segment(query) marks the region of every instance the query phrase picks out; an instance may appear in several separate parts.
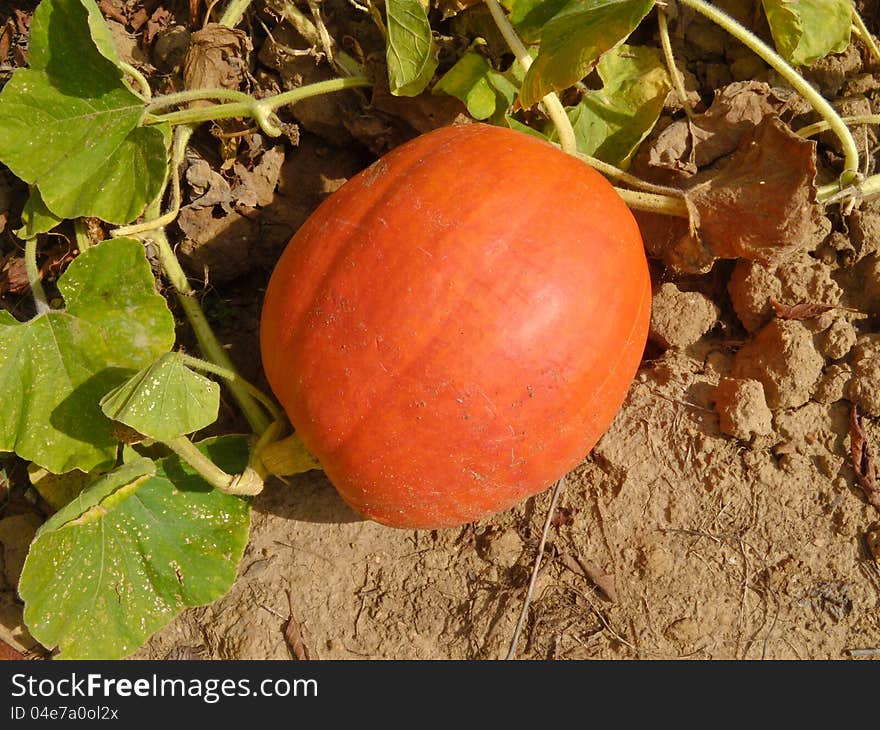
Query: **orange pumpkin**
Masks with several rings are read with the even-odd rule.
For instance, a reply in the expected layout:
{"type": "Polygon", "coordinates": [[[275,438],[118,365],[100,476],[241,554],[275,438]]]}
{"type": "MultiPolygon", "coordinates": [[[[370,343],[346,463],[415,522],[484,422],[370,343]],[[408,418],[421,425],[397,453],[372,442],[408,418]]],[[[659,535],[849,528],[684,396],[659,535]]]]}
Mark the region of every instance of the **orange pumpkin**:
{"type": "Polygon", "coordinates": [[[647,334],[651,296],[649,274],[639,230],[628,208],[605,179],[581,162],[534,137],[498,127],[476,124],[437,129],[397,148],[330,195],[294,236],[275,268],[266,293],[261,324],[262,359],[268,380],[298,433],[344,499],[364,516],[395,527],[432,528],[455,526],[500,512],[547,488],[586,456],[618,412],[639,364],[647,334]]]}

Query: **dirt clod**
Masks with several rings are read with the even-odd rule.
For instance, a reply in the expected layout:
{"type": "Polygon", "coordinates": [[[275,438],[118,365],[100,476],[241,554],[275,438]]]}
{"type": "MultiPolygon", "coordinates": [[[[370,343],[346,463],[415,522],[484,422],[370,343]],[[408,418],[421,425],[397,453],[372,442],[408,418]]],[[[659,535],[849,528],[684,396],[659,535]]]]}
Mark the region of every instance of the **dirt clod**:
{"type": "Polygon", "coordinates": [[[738,352],[734,359],[732,373],[734,377],[758,380],[763,386],[769,408],[789,408],[801,406],[809,400],[825,364],[824,359],[816,349],[811,332],[799,321],[776,319],[764,326],[757,335],[738,352]]]}
{"type": "Polygon", "coordinates": [[[719,307],[702,293],[681,291],[674,283],[668,282],[660,286],[653,297],[650,331],[650,338],[665,348],[684,348],[698,341],[718,321],[719,307]]]}
{"type": "Polygon", "coordinates": [[[715,393],[716,409],[719,415],[719,427],[722,433],[747,441],[755,435],[766,435],[772,433],[772,414],[767,405],[762,384],[756,380],[740,380],[726,377],[720,381],[715,393]]]}
{"type": "Polygon", "coordinates": [[[853,378],[849,387],[849,395],[852,401],[857,404],[862,412],[873,417],[880,416],[880,341],[875,337],[864,338],[854,347],[852,356],[853,378]]]}

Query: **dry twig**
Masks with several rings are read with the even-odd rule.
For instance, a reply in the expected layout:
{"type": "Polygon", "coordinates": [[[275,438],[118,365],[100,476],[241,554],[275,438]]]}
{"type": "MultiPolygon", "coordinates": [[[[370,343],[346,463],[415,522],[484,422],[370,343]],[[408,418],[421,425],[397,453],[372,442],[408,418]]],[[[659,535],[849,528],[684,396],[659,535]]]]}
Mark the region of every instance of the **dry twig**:
{"type": "Polygon", "coordinates": [[[518,643],[528,612],[538,575],[547,538],[559,497],[565,485],[564,475],[556,484],[553,491],[551,502],[544,525],[530,581],[522,609],[506,658],[508,660],[515,658],[518,643]]]}

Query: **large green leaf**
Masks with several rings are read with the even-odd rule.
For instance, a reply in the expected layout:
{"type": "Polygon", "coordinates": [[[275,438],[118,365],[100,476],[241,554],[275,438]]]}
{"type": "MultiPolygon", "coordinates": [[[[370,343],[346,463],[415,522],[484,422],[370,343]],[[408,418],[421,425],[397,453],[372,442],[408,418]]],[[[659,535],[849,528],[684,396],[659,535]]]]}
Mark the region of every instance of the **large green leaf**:
{"type": "Polygon", "coordinates": [[[388,68],[390,89],[393,94],[401,96],[416,96],[424,90],[432,78],[437,65],[437,51],[425,9],[419,0],[386,0],[387,31],[388,35],[386,57],[388,68]]]}
{"type": "Polygon", "coordinates": [[[761,0],[777,50],[793,65],[807,65],[831,53],[841,52],[849,46],[852,23],[852,9],[851,0],[761,0]]]}
{"type": "Polygon", "coordinates": [[[38,188],[47,209],[60,218],[96,216],[113,223],[126,223],[136,218],[161,189],[167,165],[167,126],[140,127],[145,111],[144,103],[127,88],[113,51],[91,0],[43,0],[33,16],[30,38],[30,68],[17,70],[0,94],[0,159],[19,177],[38,188]]]}
{"type": "Polygon", "coordinates": [[[163,297],[156,292],[153,276],[141,243],[130,239],[112,239],[89,249],[72,262],[57,284],[67,303],[65,311],[50,311],[22,324],[5,312],[0,312],[0,390],[3,394],[3,407],[0,411],[0,451],[13,451],[56,474],[75,469],[87,471],[114,458],[116,442],[112,434],[113,424],[101,411],[97,401],[133,373],[172,348],[174,340],[174,320],[163,297]]]}
{"type": "MultiPolygon", "coordinates": [[[[190,467],[175,456],[156,462],[138,458],[101,479],[42,526],[29,550],[18,590],[25,603],[25,622],[33,636],[47,647],[59,646],[61,659],[116,659],[130,654],[185,607],[210,603],[224,595],[235,579],[237,564],[247,543],[250,510],[248,501],[210,488],[190,467]]],[[[228,437],[201,443],[200,448],[218,465],[231,473],[241,471],[247,463],[248,449],[244,437],[228,437]]]]}
{"type": "Polygon", "coordinates": [[[558,91],[573,85],[587,75],[601,55],[624,41],[653,7],[655,0],[570,0],[542,29],[540,51],[524,80],[520,95],[522,105],[528,109],[552,91],[558,91]]]}
{"type": "Polygon", "coordinates": [[[211,424],[218,418],[220,394],[218,384],[187,368],[178,354],[171,352],[164,355],[105,396],[100,404],[105,415],[132,428],[141,434],[160,441],[168,441],[176,437],[194,432],[211,424]]]}
{"type": "Polygon", "coordinates": [[[566,4],[570,0],[513,0],[511,5],[510,20],[523,40],[530,42],[536,42],[540,39],[543,28],[566,4]]]}
{"type": "Polygon", "coordinates": [[[578,105],[568,111],[575,133],[579,151],[620,167],[626,167],[642,140],[648,135],[658,119],[671,85],[665,65],[655,49],[623,45],[605,54],[598,63],[597,70],[604,84],[602,89],[588,92],[578,105]]]}

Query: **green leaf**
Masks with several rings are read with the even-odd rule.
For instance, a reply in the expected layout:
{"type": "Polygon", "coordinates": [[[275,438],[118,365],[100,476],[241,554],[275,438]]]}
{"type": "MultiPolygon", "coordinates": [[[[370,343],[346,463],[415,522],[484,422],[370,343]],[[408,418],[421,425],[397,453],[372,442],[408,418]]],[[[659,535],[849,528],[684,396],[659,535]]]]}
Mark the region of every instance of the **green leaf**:
{"type": "Polygon", "coordinates": [[[201,429],[216,421],[219,412],[220,390],[217,383],[191,370],[183,364],[178,353],[171,352],[164,355],[105,396],[99,404],[107,417],[124,424],[144,435],[160,441],[166,441],[201,429]]]}
{"type": "Polygon", "coordinates": [[[111,34],[98,7],[93,0],[43,0],[35,12],[32,20],[29,46],[28,63],[31,69],[49,71],[54,77],[63,78],[74,84],[78,82],[78,66],[87,71],[102,71],[101,57],[121,70],[121,63],[111,34]],[[91,53],[83,53],[83,42],[90,40],[100,58],[91,53]],[[79,54],[83,55],[73,65],[69,62],[79,54]]]}
{"type": "Polygon", "coordinates": [[[112,239],[89,249],[74,260],[57,283],[67,303],[66,310],[44,313],[25,323],[18,322],[6,312],[0,312],[0,390],[5,396],[0,414],[0,451],[12,451],[56,474],[76,469],[87,471],[114,458],[116,442],[111,421],[101,412],[98,401],[110,390],[128,378],[133,370],[143,367],[171,349],[174,341],[174,320],[163,298],[156,292],[153,276],[141,243],[130,239],[112,239]]]}
{"type": "Polygon", "coordinates": [[[392,94],[400,96],[416,96],[424,90],[432,78],[438,63],[437,52],[426,11],[419,0],[386,0],[387,30],[388,34],[386,58],[388,67],[390,89],[392,94]]]}
{"type": "Polygon", "coordinates": [[[785,59],[794,65],[807,65],[829,54],[845,51],[850,42],[852,19],[852,9],[851,0],[761,0],[768,20],[776,48],[785,59]]]}
{"type": "MultiPolygon", "coordinates": [[[[18,590],[25,603],[24,620],[32,635],[46,647],[60,647],[60,659],[118,659],[133,652],[185,607],[209,604],[228,592],[248,538],[250,512],[249,501],[211,489],[190,467],[175,456],[153,463],[146,459],[132,461],[97,482],[42,526],[30,548],[18,590]]],[[[218,466],[234,474],[247,464],[248,450],[244,437],[227,437],[200,443],[200,447],[218,466]]]]}
{"type": "Polygon", "coordinates": [[[527,42],[536,42],[540,39],[543,28],[570,0],[513,0],[509,19],[522,39],[527,42]]]}
{"type": "Polygon", "coordinates": [[[45,205],[37,188],[31,187],[30,195],[23,208],[21,216],[23,225],[14,234],[25,241],[40,234],[48,232],[61,223],[62,219],[54,215],[45,205]]]}
{"type": "Polygon", "coordinates": [[[620,167],[626,167],[640,144],[653,128],[662,110],[664,101],[671,87],[668,73],[660,56],[655,49],[624,45],[605,54],[598,63],[597,70],[604,84],[601,90],[589,91],[577,106],[567,111],[575,132],[579,151],[620,167]]]}
{"type": "Polygon", "coordinates": [[[37,186],[47,209],[60,219],[94,215],[112,223],[127,223],[136,218],[161,189],[168,161],[167,125],[140,127],[145,108],[143,101],[127,89],[121,69],[108,56],[112,47],[99,29],[90,0],[43,0],[33,17],[30,38],[30,68],[17,70],[0,94],[0,160],[24,181],[37,186]]]}
{"type": "Polygon", "coordinates": [[[552,91],[562,90],[576,83],[587,75],[601,55],[624,41],[653,7],[655,0],[570,0],[543,28],[539,53],[524,79],[520,96],[522,105],[528,109],[552,91]]]}
{"type": "Polygon", "coordinates": [[[497,87],[499,79],[505,90],[512,89],[515,95],[515,88],[499,73],[495,71],[484,57],[474,52],[468,52],[439,80],[432,90],[434,94],[444,93],[457,98],[464,102],[471,116],[481,121],[494,116],[499,103],[505,110],[509,102],[497,87]]]}

